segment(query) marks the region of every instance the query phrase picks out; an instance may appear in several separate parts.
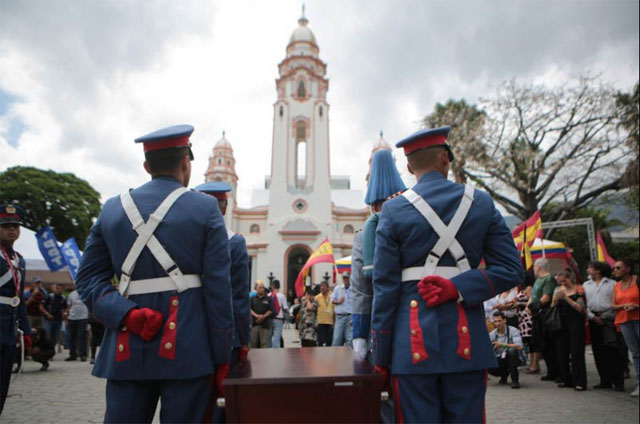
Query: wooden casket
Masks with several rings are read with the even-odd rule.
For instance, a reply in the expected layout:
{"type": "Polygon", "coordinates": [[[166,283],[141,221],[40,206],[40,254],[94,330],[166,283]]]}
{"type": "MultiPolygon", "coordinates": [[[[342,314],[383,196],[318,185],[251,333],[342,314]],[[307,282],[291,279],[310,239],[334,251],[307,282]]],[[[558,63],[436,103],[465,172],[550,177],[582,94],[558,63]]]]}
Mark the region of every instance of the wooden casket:
{"type": "Polygon", "coordinates": [[[376,373],[369,362],[357,359],[352,349],[347,347],[317,347],[313,348],[254,349],[249,352],[247,361],[234,366],[228,378],[224,381],[226,418],[229,423],[242,422],[246,423],[355,422],[378,422],[380,418],[381,391],[384,382],[382,376],[376,373]]]}

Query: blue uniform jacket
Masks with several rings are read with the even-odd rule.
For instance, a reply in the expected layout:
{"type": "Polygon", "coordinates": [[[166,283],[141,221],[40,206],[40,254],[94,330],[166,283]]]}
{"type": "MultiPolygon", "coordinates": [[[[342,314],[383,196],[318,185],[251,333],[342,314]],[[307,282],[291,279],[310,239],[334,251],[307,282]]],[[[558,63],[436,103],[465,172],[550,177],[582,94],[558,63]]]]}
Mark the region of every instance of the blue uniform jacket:
{"type": "MultiPolygon", "coordinates": [[[[184,274],[200,274],[203,287],[188,289],[179,294],[175,359],[167,359],[158,355],[163,330],[168,316],[171,297],[177,295],[176,291],[134,295],[124,298],[110,282],[114,274],[120,279],[122,264],[137,236],[122,207],[119,197],[109,199],[91,230],[76,279],[77,290],[92,314],[106,326],[103,342],[92,374],[99,377],[128,380],[173,379],[185,379],[208,375],[214,373],[214,365],[229,362],[233,340],[233,320],[230,279],[230,258],[228,236],[216,199],[198,192],[189,192],[182,195],[171,208],[154,234],[184,274]],[[119,362],[115,361],[118,332],[128,311],[136,307],[147,307],[163,313],[163,328],[149,343],[134,335],[130,335],[130,358],[119,362]]],[[[131,191],[131,195],[143,219],[147,220],[169,193],[182,185],[171,177],[158,177],[131,191]]],[[[139,258],[131,280],[167,277],[166,273],[146,247],[139,258]]]]}
{"type": "MultiPolygon", "coordinates": [[[[470,357],[464,358],[458,354],[458,306],[454,300],[429,309],[417,291],[417,281],[401,282],[402,268],[423,266],[427,256],[439,238],[425,219],[402,195],[384,203],[377,228],[373,278],[374,292],[372,327],[376,365],[391,366],[392,374],[428,374],[460,372],[485,369],[496,366],[495,357],[487,332],[482,302],[520,283],[523,279],[522,266],[510,232],[492,200],[486,193],[475,190],[472,206],[456,237],[465,251],[472,269],[451,279],[464,300],[461,305],[466,313],[470,343],[470,357]],[[412,354],[411,313],[411,301],[417,301],[417,330],[422,332],[424,348],[428,357],[415,362],[412,354]],[[484,271],[476,269],[484,257],[486,264],[484,271]]],[[[449,181],[436,171],[422,176],[413,190],[429,203],[445,224],[449,223],[457,209],[463,194],[464,186],[449,181]]],[[[447,250],[440,262],[439,266],[454,266],[455,262],[447,250]]]]}
{"type": "Polygon", "coordinates": [[[251,322],[249,294],[250,288],[248,264],[248,258],[246,244],[244,237],[240,234],[236,234],[229,240],[231,259],[231,283],[233,304],[234,322],[234,337],[233,346],[238,347],[249,344],[249,338],[251,322]]]}
{"type": "MultiPolygon", "coordinates": [[[[18,295],[22,301],[16,309],[10,305],[0,304],[0,344],[7,345],[15,345],[16,341],[16,321],[19,321],[20,329],[26,334],[31,334],[31,329],[28,322],[24,298],[25,262],[22,256],[18,253],[10,249],[9,253],[18,255],[18,265],[20,277],[20,293],[16,295],[15,284],[13,277],[0,288],[0,296],[11,297],[18,295]]],[[[0,252],[0,277],[10,270],[3,255],[0,252]]]]}

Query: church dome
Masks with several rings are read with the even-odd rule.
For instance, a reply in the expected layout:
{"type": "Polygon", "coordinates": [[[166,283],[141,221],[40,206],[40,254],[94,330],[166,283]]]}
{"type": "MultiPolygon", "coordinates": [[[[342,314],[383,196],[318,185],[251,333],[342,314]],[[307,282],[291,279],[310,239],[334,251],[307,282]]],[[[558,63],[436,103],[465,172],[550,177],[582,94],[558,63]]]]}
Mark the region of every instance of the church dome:
{"type": "Polygon", "coordinates": [[[222,138],[215,143],[214,148],[215,149],[222,148],[226,148],[232,150],[233,150],[231,145],[229,141],[226,138],[224,130],[223,133],[222,138]]]}
{"type": "Polygon", "coordinates": [[[303,14],[298,21],[299,27],[295,29],[290,38],[289,43],[290,44],[298,42],[309,42],[315,45],[317,45],[316,39],[314,34],[308,27],[308,21],[304,15],[304,10],[303,14]]]}

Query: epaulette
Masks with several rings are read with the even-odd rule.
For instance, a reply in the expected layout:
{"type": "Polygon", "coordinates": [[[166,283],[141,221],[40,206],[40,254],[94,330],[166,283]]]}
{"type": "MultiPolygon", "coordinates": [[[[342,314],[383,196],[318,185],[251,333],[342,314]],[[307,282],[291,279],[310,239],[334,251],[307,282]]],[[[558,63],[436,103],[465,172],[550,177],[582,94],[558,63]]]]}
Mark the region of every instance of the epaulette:
{"type": "Polygon", "coordinates": [[[387,201],[399,196],[402,195],[403,192],[407,190],[401,190],[391,195],[384,200],[387,201]]]}

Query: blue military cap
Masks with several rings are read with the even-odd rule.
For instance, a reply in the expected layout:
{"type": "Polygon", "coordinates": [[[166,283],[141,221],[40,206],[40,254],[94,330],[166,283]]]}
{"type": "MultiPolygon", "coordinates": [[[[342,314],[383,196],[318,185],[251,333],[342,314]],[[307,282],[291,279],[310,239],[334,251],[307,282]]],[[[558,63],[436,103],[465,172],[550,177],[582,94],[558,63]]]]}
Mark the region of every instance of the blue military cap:
{"type": "Polygon", "coordinates": [[[404,149],[405,156],[419,150],[435,147],[445,147],[448,152],[450,161],[454,161],[454,157],[451,151],[450,146],[446,143],[448,135],[451,129],[451,126],[444,126],[433,129],[424,129],[416,132],[400,141],[396,145],[396,147],[404,149]]]}
{"type": "Polygon", "coordinates": [[[224,182],[215,181],[213,182],[208,182],[201,184],[194,188],[194,190],[205,193],[210,194],[219,199],[227,199],[227,192],[230,192],[232,189],[230,185],[224,182]]]}
{"type": "Polygon", "coordinates": [[[370,205],[383,200],[392,195],[398,192],[406,189],[397,169],[391,153],[389,150],[384,149],[374,152],[370,173],[368,188],[365,199],[365,203],[370,205]]]}
{"type": "Polygon", "coordinates": [[[4,204],[0,206],[0,224],[22,224],[22,221],[25,215],[25,211],[21,206],[12,204],[4,204]]]}
{"type": "Polygon", "coordinates": [[[165,149],[185,147],[189,148],[190,156],[193,161],[193,154],[191,150],[191,144],[189,140],[190,135],[194,132],[194,127],[190,125],[176,125],[154,131],[148,134],[135,139],[135,143],[143,143],[145,153],[147,152],[165,149]]]}

